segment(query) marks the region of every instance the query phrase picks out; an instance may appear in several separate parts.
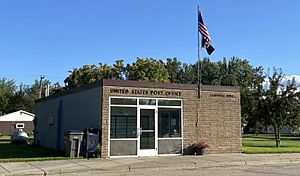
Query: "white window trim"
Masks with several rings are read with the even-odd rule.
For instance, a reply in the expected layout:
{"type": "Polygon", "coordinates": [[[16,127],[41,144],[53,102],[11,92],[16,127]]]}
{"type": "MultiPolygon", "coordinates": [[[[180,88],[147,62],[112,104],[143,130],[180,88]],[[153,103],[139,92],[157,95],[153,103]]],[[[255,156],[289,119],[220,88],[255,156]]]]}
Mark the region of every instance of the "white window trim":
{"type": "MultiPolygon", "coordinates": [[[[178,137],[174,138],[158,138],[157,136],[157,141],[156,141],[158,144],[158,140],[169,139],[177,139],[182,140],[182,153],[183,151],[183,103],[182,99],[170,98],[161,98],[141,97],[132,97],[114,96],[110,96],[109,99],[109,104],[108,123],[108,157],[111,158],[131,157],[138,157],[138,147],[137,150],[137,155],[115,156],[110,156],[110,140],[114,141],[121,140],[128,140],[130,141],[137,140],[137,142],[139,142],[138,138],[110,138],[110,127],[111,111],[111,107],[135,107],[138,109],[137,110],[142,108],[145,107],[152,107],[158,110],[158,108],[180,108],[181,110],[181,135],[182,135],[179,139],[178,137]],[[111,102],[111,98],[117,98],[132,99],[136,99],[137,101],[137,105],[112,105],[111,102]],[[158,104],[158,100],[178,100],[181,102],[181,106],[159,106],[158,104]],[[156,105],[139,105],[139,99],[155,99],[156,101],[156,105]]],[[[158,156],[173,156],[180,155],[182,154],[158,154],[158,156]]],[[[137,118],[138,116],[139,112],[138,114],[137,112],[137,118]]],[[[157,128],[157,132],[158,134],[158,130],[157,128]]]]}
{"type": "Polygon", "coordinates": [[[15,126],[16,129],[24,129],[25,127],[25,123],[16,123],[15,126]],[[20,125],[23,127],[18,127],[20,125]]]}
{"type": "Polygon", "coordinates": [[[130,141],[128,140],[133,141],[138,140],[138,138],[112,138],[109,140],[116,141],[122,141],[127,140],[130,141]]]}
{"type": "Polygon", "coordinates": [[[172,138],[158,138],[158,140],[175,140],[184,139],[181,137],[176,137],[172,138]]]}

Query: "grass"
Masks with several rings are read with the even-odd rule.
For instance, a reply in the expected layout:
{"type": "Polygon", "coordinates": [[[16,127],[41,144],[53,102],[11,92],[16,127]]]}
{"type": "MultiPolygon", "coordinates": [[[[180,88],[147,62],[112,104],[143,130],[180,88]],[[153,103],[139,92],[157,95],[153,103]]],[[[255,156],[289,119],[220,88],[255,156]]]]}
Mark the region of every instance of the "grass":
{"type": "MultiPolygon", "coordinates": [[[[71,159],[68,157],[63,156],[63,152],[51,149],[39,147],[35,147],[31,145],[23,144],[11,144],[10,141],[10,137],[8,136],[1,136],[0,139],[0,162],[7,162],[28,161],[35,161],[50,160],[54,160],[71,159]]],[[[29,138],[30,141],[33,138],[29,138]]]]}
{"type": "MultiPolygon", "coordinates": [[[[0,162],[9,162],[28,161],[32,161],[55,160],[61,160],[70,159],[69,157],[65,157],[61,151],[46,148],[38,147],[34,147],[30,145],[22,144],[10,144],[10,136],[0,136],[0,162]]],[[[243,147],[242,149],[243,153],[251,154],[268,153],[300,153],[300,136],[281,135],[281,146],[277,149],[274,138],[274,134],[260,134],[256,135],[250,134],[244,134],[242,141],[243,147]]],[[[29,141],[33,139],[32,137],[29,137],[29,141]]]]}
{"type": "Polygon", "coordinates": [[[243,147],[242,149],[243,153],[251,154],[266,153],[300,153],[300,136],[282,135],[281,138],[281,144],[279,148],[276,147],[275,139],[274,138],[274,134],[260,134],[256,135],[250,134],[244,134],[243,137],[242,141],[243,147]]]}

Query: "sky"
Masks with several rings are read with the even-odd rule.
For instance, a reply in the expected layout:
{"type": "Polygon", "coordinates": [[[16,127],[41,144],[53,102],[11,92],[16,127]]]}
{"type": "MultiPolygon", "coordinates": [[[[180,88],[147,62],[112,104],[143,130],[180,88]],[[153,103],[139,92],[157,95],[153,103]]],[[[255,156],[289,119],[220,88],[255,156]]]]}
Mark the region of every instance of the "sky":
{"type": "MultiPolygon", "coordinates": [[[[0,78],[14,79],[17,84],[23,83],[28,85],[33,84],[35,79],[39,79],[39,75],[43,75],[53,83],[58,82],[62,83],[72,69],[87,64],[105,63],[112,65],[116,59],[123,59],[126,64],[134,62],[137,57],[163,59],[176,57],[183,63],[195,63],[197,59],[197,5],[200,5],[202,16],[212,39],[212,44],[216,50],[210,57],[211,61],[216,61],[234,56],[248,60],[252,66],[263,66],[266,73],[269,68],[282,68],[286,76],[300,75],[300,33],[300,0],[253,0],[249,1],[231,0],[87,0],[0,0],[0,78]]],[[[202,48],[201,57],[208,57],[207,53],[202,48]]]]}

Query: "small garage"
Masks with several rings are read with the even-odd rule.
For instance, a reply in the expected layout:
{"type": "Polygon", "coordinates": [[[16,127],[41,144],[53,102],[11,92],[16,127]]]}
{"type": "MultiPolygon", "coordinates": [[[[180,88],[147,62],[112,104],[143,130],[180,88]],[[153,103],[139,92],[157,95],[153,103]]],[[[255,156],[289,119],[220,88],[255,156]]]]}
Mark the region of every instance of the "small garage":
{"type": "Polygon", "coordinates": [[[3,135],[9,135],[13,132],[14,132],[16,128],[22,129],[24,132],[29,133],[33,133],[34,127],[33,121],[35,116],[34,114],[21,110],[1,116],[0,117],[0,134],[3,135]]]}

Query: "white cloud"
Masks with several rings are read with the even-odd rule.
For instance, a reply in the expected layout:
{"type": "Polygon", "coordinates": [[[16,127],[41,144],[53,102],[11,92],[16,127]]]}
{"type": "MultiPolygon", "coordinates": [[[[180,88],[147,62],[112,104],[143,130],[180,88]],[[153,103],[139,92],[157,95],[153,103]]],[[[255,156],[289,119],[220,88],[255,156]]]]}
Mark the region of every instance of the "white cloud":
{"type": "MultiPolygon", "coordinates": [[[[293,79],[294,78],[295,78],[296,84],[298,87],[299,92],[300,90],[300,76],[298,75],[292,75],[288,76],[285,76],[282,81],[281,83],[284,85],[286,85],[288,81],[293,79]]],[[[268,83],[268,78],[265,78],[264,82],[263,83],[263,89],[268,89],[270,85],[269,81],[268,83]]]]}
{"type": "Polygon", "coordinates": [[[286,76],[284,79],[285,83],[284,81],[285,85],[288,80],[293,80],[291,79],[295,78],[296,84],[298,86],[300,86],[300,76],[298,75],[293,75],[289,76],[286,76]]]}

